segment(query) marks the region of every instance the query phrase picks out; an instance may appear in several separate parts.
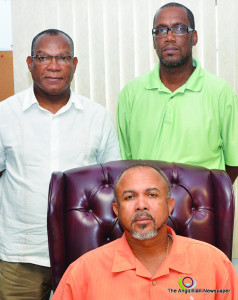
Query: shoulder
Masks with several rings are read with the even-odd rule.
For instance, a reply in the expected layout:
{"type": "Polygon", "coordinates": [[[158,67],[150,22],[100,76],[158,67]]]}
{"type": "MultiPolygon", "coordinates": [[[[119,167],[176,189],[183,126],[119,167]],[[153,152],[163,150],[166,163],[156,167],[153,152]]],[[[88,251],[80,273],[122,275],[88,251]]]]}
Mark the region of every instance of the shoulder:
{"type": "Polygon", "coordinates": [[[214,246],[208,243],[194,239],[181,236],[177,236],[177,242],[184,247],[185,247],[189,256],[196,257],[196,260],[202,259],[207,260],[209,259],[214,262],[218,260],[218,261],[222,262],[231,262],[228,258],[221,250],[214,246]]]}
{"type": "Polygon", "coordinates": [[[207,90],[213,93],[226,93],[235,94],[235,92],[230,83],[224,79],[208,71],[201,68],[204,78],[204,85],[207,90]]]}
{"type": "Polygon", "coordinates": [[[155,70],[156,69],[157,71],[157,65],[156,68],[153,70],[147,73],[137,77],[127,83],[121,91],[119,97],[119,98],[128,93],[128,94],[132,94],[138,92],[142,90],[146,87],[148,83],[155,80],[154,76],[155,70]]]}
{"type": "Polygon", "coordinates": [[[104,107],[100,104],[86,97],[73,92],[72,91],[73,102],[74,100],[75,104],[82,108],[85,113],[89,113],[91,114],[96,113],[104,115],[107,115],[108,113],[105,107],[104,107]]]}
{"type": "Polygon", "coordinates": [[[4,100],[0,102],[0,111],[3,115],[8,111],[22,111],[23,107],[23,104],[24,100],[30,92],[30,88],[25,90],[24,90],[4,100]]]}
{"type": "Polygon", "coordinates": [[[119,238],[115,240],[97,248],[90,251],[83,255],[86,258],[84,259],[94,258],[92,257],[97,257],[103,254],[109,255],[113,254],[118,247],[121,243],[122,238],[119,238]]]}
{"type": "Polygon", "coordinates": [[[107,263],[111,263],[114,257],[115,252],[118,246],[121,242],[121,239],[119,238],[107,244],[92,250],[86,253],[80,257],[70,265],[70,269],[73,270],[73,269],[78,270],[76,271],[82,270],[86,271],[89,267],[89,271],[91,271],[90,269],[92,265],[100,267],[100,265],[105,265],[105,261],[107,261],[107,263]]]}

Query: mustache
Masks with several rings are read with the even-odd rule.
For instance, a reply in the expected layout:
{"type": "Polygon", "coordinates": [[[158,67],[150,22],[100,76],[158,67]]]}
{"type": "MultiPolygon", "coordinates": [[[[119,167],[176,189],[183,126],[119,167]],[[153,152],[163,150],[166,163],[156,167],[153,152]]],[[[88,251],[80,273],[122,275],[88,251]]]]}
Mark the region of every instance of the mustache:
{"type": "Polygon", "coordinates": [[[155,222],[155,220],[152,215],[151,215],[147,212],[145,211],[143,211],[138,213],[132,218],[131,223],[132,225],[136,220],[137,218],[142,217],[144,216],[149,218],[155,222]]]}
{"type": "Polygon", "coordinates": [[[169,44],[168,44],[161,48],[162,52],[163,51],[168,48],[173,47],[177,49],[177,50],[181,50],[181,47],[180,47],[176,45],[173,44],[175,43],[171,43],[169,44]]]}

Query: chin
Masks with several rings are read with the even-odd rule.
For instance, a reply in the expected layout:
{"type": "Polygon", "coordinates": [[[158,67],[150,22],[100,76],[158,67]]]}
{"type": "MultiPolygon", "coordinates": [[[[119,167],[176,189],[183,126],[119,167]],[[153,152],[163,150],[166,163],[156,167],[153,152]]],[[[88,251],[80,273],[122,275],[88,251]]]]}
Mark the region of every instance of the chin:
{"type": "Polygon", "coordinates": [[[160,58],[160,63],[165,66],[169,68],[171,68],[178,67],[183,65],[188,61],[189,57],[180,57],[180,58],[176,60],[172,60],[166,59],[163,57],[160,58]]]}
{"type": "Polygon", "coordinates": [[[70,89],[59,87],[61,88],[57,88],[56,87],[52,88],[46,88],[41,90],[46,94],[50,95],[55,96],[63,94],[68,90],[70,89]]]}
{"type": "Polygon", "coordinates": [[[139,240],[148,240],[154,238],[158,233],[158,232],[155,228],[153,231],[147,232],[146,233],[140,232],[131,232],[132,237],[139,240]]]}

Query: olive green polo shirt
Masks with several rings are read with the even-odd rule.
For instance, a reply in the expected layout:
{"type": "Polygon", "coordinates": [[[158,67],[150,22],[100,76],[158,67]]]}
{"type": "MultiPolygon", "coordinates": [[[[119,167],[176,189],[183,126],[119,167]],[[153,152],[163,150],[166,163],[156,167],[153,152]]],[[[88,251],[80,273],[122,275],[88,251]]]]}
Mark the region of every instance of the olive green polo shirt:
{"type": "Polygon", "coordinates": [[[199,62],[194,59],[193,63],[196,69],[185,84],[173,92],[166,88],[160,80],[159,71],[159,64],[150,72],[133,80],[124,87],[119,96],[117,112],[118,133],[122,157],[124,159],[147,159],[190,164],[211,168],[225,169],[225,164],[232,166],[238,166],[238,98],[230,85],[222,79],[202,69],[199,62]]]}

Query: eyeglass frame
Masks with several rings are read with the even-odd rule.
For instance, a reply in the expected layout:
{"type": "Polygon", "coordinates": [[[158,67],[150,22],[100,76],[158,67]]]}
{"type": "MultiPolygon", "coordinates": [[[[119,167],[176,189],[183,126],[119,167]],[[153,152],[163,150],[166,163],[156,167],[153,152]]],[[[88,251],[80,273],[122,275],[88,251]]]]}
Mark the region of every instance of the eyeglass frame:
{"type": "MultiPolygon", "coordinates": [[[[30,56],[34,59],[39,59],[37,58],[42,57],[50,58],[50,62],[46,63],[45,64],[53,63],[52,62],[53,58],[57,59],[56,60],[56,63],[61,65],[61,63],[59,63],[58,59],[63,57],[65,58],[69,57],[71,61],[74,57],[75,56],[71,56],[69,55],[65,56],[59,55],[55,56],[44,54],[46,55],[34,55],[30,56]]],[[[64,63],[62,64],[66,64],[70,62],[66,60],[67,61],[61,61],[64,63]]],[[[44,64],[44,63],[44,61],[40,61],[38,60],[38,62],[44,64]]]]}
{"type": "Polygon", "coordinates": [[[183,24],[184,25],[179,25],[168,27],[163,26],[161,27],[157,27],[152,29],[152,35],[156,37],[163,37],[167,36],[169,31],[171,31],[172,34],[176,36],[182,36],[187,34],[193,31],[194,31],[194,29],[183,24]],[[175,34],[173,30],[175,27],[179,27],[180,26],[186,27],[187,31],[187,33],[181,34],[175,34]],[[159,36],[155,34],[155,30],[157,30],[161,28],[166,28],[167,30],[167,31],[166,35],[163,35],[159,36]]]}

